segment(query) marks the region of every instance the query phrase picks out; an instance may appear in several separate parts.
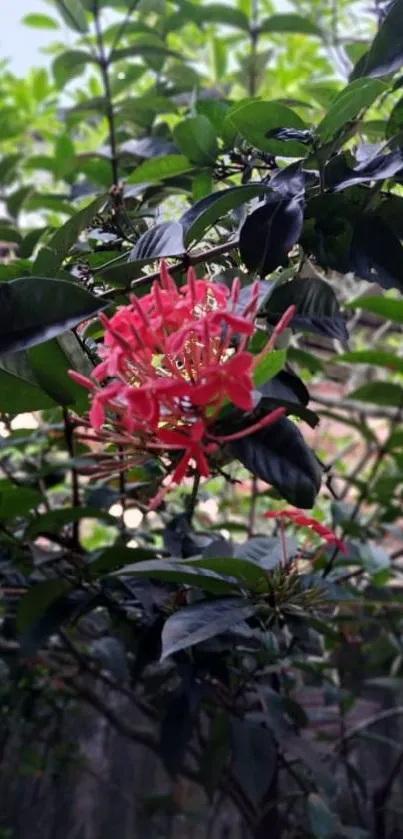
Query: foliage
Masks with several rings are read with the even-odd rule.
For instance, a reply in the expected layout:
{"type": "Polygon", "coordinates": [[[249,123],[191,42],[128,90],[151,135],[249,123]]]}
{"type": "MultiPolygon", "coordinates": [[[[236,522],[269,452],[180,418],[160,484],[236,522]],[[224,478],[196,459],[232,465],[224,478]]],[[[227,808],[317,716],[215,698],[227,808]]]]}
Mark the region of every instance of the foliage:
{"type": "Polygon", "coordinates": [[[53,0],[43,13],[27,15],[24,24],[49,30],[51,66],[17,80],[5,66],[0,86],[2,237],[15,256],[0,266],[0,401],[2,416],[0,503],[0,569],[4,608],[1,640],[4,704],[24,730],[63,708],[88,702],[124,735],[155,750],[174,779],[186,777],[199,784],[214,804],[230,799],[252,837],[392,837],[386,816],[403,753],[370,799],[371,780],[354,763],[355,743],[377,720],[351,728],[348,718],[373,680],[383,677],[391,690],[401,678],[401,590],[388,584],[398,572],[401,540],[403,367],[398,345],[403,319],[401,26],[403,2],[378,4],[379,20],[365,19],[352,37],[356,4],[294,1],[290,13],[279,13],[268,0],[210,3],[185,0],[53,0]],[[346,451],[358,448],[357,463],[308,444],[318,423],[306,384],[322,412],[347,427],[346,451]],[[113,694],[128,696],[148,719],[148,729],[130,727],[102,697],[105,683],[113,694]],[[307,698],[315,688],[334,714],[333,735],[317,734],[307,698]],[[331,401],[316,387],[347,366],[349,385],[342,401],[331,401]],[[167,370],[175,381],[175,397],[155,397],[167,383],[167,370]],[[171,280],[158,287],[161,257],[168,261],[171,280]],[[126,407],[142,388],[142,411],[126,407]],[[177,315],[190,294],[192,311],[177,315]],[[283,510],[284,502],[314,514],[283,510]],[[384,422],[378,438],[373,415],[384,422]],[[373,316],[387,319],[375,331],[373,316]],[[361,377],[370,364],[378,373],[361,377]],[[66,27],[72,48],[63,44],[66,27]]]}

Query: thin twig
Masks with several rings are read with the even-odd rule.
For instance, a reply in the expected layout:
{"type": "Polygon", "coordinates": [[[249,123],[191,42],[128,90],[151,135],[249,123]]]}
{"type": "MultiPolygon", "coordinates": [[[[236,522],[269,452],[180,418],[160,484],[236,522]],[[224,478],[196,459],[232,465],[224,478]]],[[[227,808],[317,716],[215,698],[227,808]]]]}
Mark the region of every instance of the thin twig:
{"type": "Polygon", "coordinates": [[[98,62],[100,67],[106,103],[106,117],[108,122],[111,151],[111,156],[110,160],[111,164],[113,185],[117,187],[119,182],[118,167],[118,160],[114,110],[109,75],[109,60],[106,55],[102,31],[99,14],[99,0],[96,0],[94,11],[94,21],[99,53],[98,58],[98,62]]]}
{"type": "MultiPolygon", "coordinates": [[[[65,439],[68,452],[72,461],[74,461],[75,456],[74,433],[74,426],[72,422],[67,408],[63,408],[63,415],[65,434],[65,439]]],[[[72,481],[72,506],[76,508],[80,506],[79,478],[78,473],[74,465],[73,464],[71,471],[72,481]]],[[[73,543],[76,550],[80,550],[79,533],[79,521],[75,521],[73,524],[73,543]]]]}

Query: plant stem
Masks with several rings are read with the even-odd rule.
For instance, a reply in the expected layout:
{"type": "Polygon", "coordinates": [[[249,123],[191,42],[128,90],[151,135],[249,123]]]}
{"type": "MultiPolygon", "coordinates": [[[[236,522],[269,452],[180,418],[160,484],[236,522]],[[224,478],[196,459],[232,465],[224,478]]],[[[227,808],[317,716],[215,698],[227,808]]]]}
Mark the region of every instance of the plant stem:
{"type": "Polygon", "coordinates": [[[108,121],[111,153],[112,186],[118,186],[119,181],[117,147],[115,120],[109,74],[109,63],[110,59],[106,55],[105,48],[100,20],[98,1],[96,0],[94,12],[94,21],[99,53],[98,56],[98,62],[100,67],[103,85],[106,104],[106,116],[108,121]]]}
{"type": "MultiPolygon", "coordinates": [[[[75,455],[74,434],[74,429],[68,410],[63,407],[63,415],[65,435],[66,445],[70,458],[74,459],[75,455]]],[[[79,480],[77,471],[73,465],[71,472],[72,478],[72,506],[76,508],[80,506],[79,480]]],[[[73,542],[75,549],[80,549],[79,536],[79,521],[73,522],[73,542]]]]}
{"type": "Polygon", "coordinates": [[[259,34],[258,23],[258,4],[259,0],[253,0],[251,21],[249,30],[251,47],[250,54],[249,94],[251,97],[256,95],[258,78],[256,63],[257,51],[257,46],[259,34]]]}

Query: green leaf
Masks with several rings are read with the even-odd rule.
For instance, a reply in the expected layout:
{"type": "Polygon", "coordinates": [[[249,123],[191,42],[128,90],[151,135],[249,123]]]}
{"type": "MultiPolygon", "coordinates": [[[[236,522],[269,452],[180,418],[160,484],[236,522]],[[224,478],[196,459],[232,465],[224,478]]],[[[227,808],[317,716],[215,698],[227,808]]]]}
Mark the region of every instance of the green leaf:
{"type": "Polygon", "coordinates": [[[172,154],[145,161],[134,170],[127,180],[127,184],[147,184],[162,181],[166,179],[180,175],[189,171],[193,168],[192,164],[185,156],[172,154]]]}
{"type": "Polygon", "coordinates": [[[37,506],[42,502],[42,496],[38,491],[30,488],[20,487],[21,488],[9,489],[5,492],[0,492],[0,519],[5,520],[20,516],[24,516],[37,506]]]}
{"type": "Polygon", "coordinates": [[[183,154],[191,161],[198,164],[205,165],[214,163],[218,152],[218,148],[216,134],[214,129],[208,118],[202,115],[199,115],[194,117],[190,117],[177,124],[174,128],[173,137],[175,143],[183,154]]]}
{"type": "Polygon", "coordinates": [[[312,374],[318,373],[324,371],[324,366],[321,360],[313,354],[307,351],[292,347],[289,347],[287,353],[289,360],[308,370],[312,374]]]}
{"type": "Polygon", "coordinates": [[[52,604],[55,601],[71,590],[71,584],[67,581],[59,578],[42,581],[33,586],[24,596],[20,603],[17,614],[17,626],[20,632],[24,632],[36,619],[45,613],[52,604]]]}
{"type": "Polygon", "coordinates": [[[185,241],[188,245],[191,241],[198,241],[206,230],[231,211],[255,197],[263,196],[270,191],[270,187],[263,184],[248,184],[250,185],[237,186],[218,191],[200,200],[186,211],[180,218],[185,234],[185,241]]]}
{"type": "MultiPolygon", "coordinates": [[[[46,274],[52,275],[57,272],[64,259],[68,254],[71,247],[76,244],[80,234],[84,229],[88,228],[94,217],[107,200],[106,195],[100,195],[88,205],[74,214],[69,220],[62,225],[50,239],[47,244],[47,250],[54,254],[49,260],[49,268],[47,271],[44,265],[42,265],[42,273],[46,270],[46,274]]],[[[40,251],[34,264],[33,269],[34,274],[38,270],[38,266],[42,251],[40,251]]]]}
{"type": "Polygon", "coordinates": [[[105,302],[94,296],[85,289],[72,282],[38,277],[25,277],[0,285],[0,353],[11,352],[30,347],[59,335],[104,308],[105,302]]]}
{"type": "Polygon", "coordinates": [[[19,153],[4,155],[0,161],[0,184],[3,186],[8,185],[13,179],[18,165],[22,158],[19,153]]]}
{"type": "Polygon", "coordinates": [[[55,30],[59,29],[59,25],[54,19],[47,15],[38,13],[26,14],[22,19],[22,23],[29,27],[42,29],[55,30]]]}
{"type": "Polygon", "coordinates": [[[249,32],[249,22],[247,16],[241,11],[230,6],[219,3],[205,4],[203,3],[198,10],[198,22],[216,23],[223,24],[244,30],[245,32],[249,32]]]}
{"type": "Polygon", "coordinates": [[[286,362],[287,356],[286,350],[273,350],[265,355],[255,369],[253,377],[255,387],[258,388],[277,374],[281,370],[282,370],[286,362]]]}
{"type": "Polygon", "coordinates": [[[120,61],[133,57],[143,57],[152,67],[153,60],[154,58],[163,59],[167,57],[181,58],[180,54],[171,50],[164,46],[160,46],[148,44],[134,43],[132,46],[114,50],[110,59],[110,63],[114,63],[120,61]]]}
{"type": "Polygon", "coordinates": [[[334,363],[345,362],[359,364],[368,364],[385,368],[398,372],[403,373],[403,359],[392,352],[386,352],[375,350],[364,350],[360,351],[349,352],[334,356],[330,359],[334,363]]]}
{"type": "Polygon", "coordinates": [[[0,356],[0,403],[5,413],[15,414],[55,407],[55,403],[38,385],[26,357],[26,352],[21,353],[14,353],[7,356],[0,356]]]}
{"type": "Polygon", "coordinates": [[[225,632],[255,614],[258,607],[250,603],[245,598],[233,598],[199,602],[190,606],[184,607],[169,617],[164,626],[162,634],[162,660],[176,652],[207,640],[225,632]]]}
{"type": "Polygon", "coordinates": [[[4,224],[0,224],[0,240],[11,243],[21,244],[22,238],[21,234],[16,230],[12,226],[4,224]]]}
{"type": "Polygon", "coordinates": [[[63,19],[69,28],[81,34],[85,34],[88,30],[88,24],[85,9],[79,0],[53,0],[53,2],[63,19]]]}
{"type": "Polygon", "coordinates": [[[403,387],[397,384],[386,382],[375,381],[365,384],[348,395],[347,398],[353,400],[367,402],[384,406],[390,406],[403,407],[403,387]]]}
{"type": "Polygon", "coordinates": [[[7,209],[11,216],[17,218],[24,204],[33,192],[32,186],[22,186],[7,196],[7,209]]]}
{"type": "Polygon", "coordinates": [[[323,31],[315,24],[310,20],[297,14],[274,14],[263,20],[259,28],[260,33],[292,32],[311,35],[319,37],[323,37],[323,31]]]}
{"type": "Polygon", "coordinates": [[[25,535],[26,538],[31,540],[42,534],[46,534],[58,532],[65,526],[71,523],[79,521],[83,519],[98,519],[112,526],[118,527],[118,520],[113,516],[100,509],[91,507],[69,507],[71,508],[55,509],[43,514],[37,519],[28,525],[25,535]]]}
{"type": "Polygon", "coordinates": [[[398,299],[382,296],[368,296],[364,295],[350,301],[345,304],[346,308],[359,309],[377,314],[392,322],[403,323],[403,299],[398,299]]]}
{"type": "Polygon", "coordinates": [[[185,585],[195,586],[214,594],[228,594],[235,593],[237,589],[237,580],[229,576],[224,576],[213,569],[203,568],[195,568],[187,562],[161,559],[157,559],[128,565],[114,573],[119,576],[142,577],[185,585]]]}
{"type": "Polygon", "coordinates": [[[66,332],[65,334],[36,346],[28,350],[27,358],[31,366],[34,377],[39,386],[59,405],[74,405],[77,410],[84,410],[88,405],[88,392],[82,387],[72,380],[68,373],[71,368],[87,376],[91,374],[92,366],[75,335],[71,332],[66,332]]]}
{"type": "Polygon", "coordinates": [[[86,64],[93,63],[94,59],[92,55],[82,50],[67,50],[56,57],[52,65],[53,74],[56,85],[59,89],[63,89],[66,83],[72,79],[82,74],[84,68],[86,64]]]}
{"type": "Polygon", "coordinates": [[[328,112],[317,128],[317,132],[323,143],[331,139],[341,128],[345,127],[347,123],[357,118],[357,117],[364,108],[368,108],[380,95],[388,89],[388,85],[379,80],[363,78],[355,80],[342,91],[341,91],[333,102],[328,112]]]}
{"type": "Polygon", "coordinates": [[[315,793],[311,793],[308,797],[308,810],[310,825],[312,831],[315,839],[332,839],[336,833],[343,832],[337,816],[329,810],[327,805],[322,797],[315,793]]]}
{"type": "Polygon", "coordinates": [[[403,62],[403,0],[396,0],[388,6],[388,11],[368,52],[358,62],[353,71],[351,78],[366,76],[376,77],[393,73],[401,67],[403,62]]]}
{"type": "Polygon", "coordinates": [[[74,145],[71,139],[65,133],[57,138],[54,145],[54,156],[55,172],[58,178],[62,178],[67,174],[71,172],[75,169],[75,154],[74,145]]]}
{"type": "Polygon", "coordinates": [[[300,130],[306,130],[307,126],[297,114],[289,108],[277,103],[258,100],[249,100],[230,109],[225,121],[234,127],[245,140],[258,149],[276,155],[276,154],[290,157],[306,155],[306,148],[302,143],[295,141],[286,141],[274,139],[268,135],[280,129],[293,128],[300,130]]]}
{"type": "Polygon", "coordinates": [[[19,251],[21,258],[27,259],[32,256],[32,253],[38,243],[47,230],[47,227],[43,227],[39,228],[36,228],[27,233],[20,245],[19,251]]]}
{"type": "Polygon", "coordinates": [[[252,592],[265,592],[268,588],[268,584],[267,577],[260,565],[252,560],[243,558],[240,549],[240,557],[231,556],[227,557],[223,556],[211,557],[192,558],[184,561],[183,565],[191,565],[200,569],[205,569],[209,571],[214,571],[220,574],[228,575],[238,581],[240,585],[252,592]]]}

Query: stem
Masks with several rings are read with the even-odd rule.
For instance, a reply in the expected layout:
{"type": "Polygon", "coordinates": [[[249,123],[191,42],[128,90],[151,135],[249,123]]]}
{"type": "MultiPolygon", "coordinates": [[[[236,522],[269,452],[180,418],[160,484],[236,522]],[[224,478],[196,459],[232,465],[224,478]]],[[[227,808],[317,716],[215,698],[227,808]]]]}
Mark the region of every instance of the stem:
{"type": "MultiPolygon", "coordinates": [[[[210,261],[221,255],[225,254],[239,246],[239,239],[233,239],[231,241],[218,245],[203,253],[189,254],[186,257],[170,267],[169,270],[172,272],[184,270],[190,266],[210,261]]],[[[151,283],[160,276],[160,269],[131,281],[129,286],[130,290],[151,283]]],[[[99,296],[105,299],[111,299],[122,294],[122,287],[108,290],[99,296]]],[[[111,262],[104,265],[99,269],[95,269],[94,274],[100,272],[117,260],[111,260],[111,262]]]]}
{"type": "Polygon", "coordinates": [[[257,46],[259,34],[258,23],[258,4],[259,0],[253,0],[251,21],[249,30],[251,47],[250,52],[250,64],[249,87],[249,96],[256,96],[258,78],[257,77],[256,57],[257,55],[257,46]]]}
{"type": "Polygon", "coordinates": [[[188,520],[190,525],[194,513],[197,500],[198,491],[200,483],[200,475],[197,471],[194,476],[193,483],[192,491],[187,501],[186,506],[186,511],[188,520]]]}
{"type": "Polygon", "coordinates": [[[124,33],[125,28],[139,0],[134,0],[129,7],[120,27],[112,43],[111,50],[109,55],[109,59],[110,59],[119,42],[121,38],[124,33]]]}
{"type": "Polygon", "coordinates": [[[249,538],[253,537],[255,529],[256,519],[256,512],[257,490],[257,479],[255,475],[253,475],[251,483],[251,496],[249,512],[249,516],[248,529],[247,534],[249,538]]]}
{"type": "MultiPolygon", "coordinates": [[[[69,413],[67,409],[63,407],[63,415],[65,434],[65,439],[68,452],[71,459],[74,459],[75,455],[74,434],[74,426],[71,421],[69,413]]],[[[71,474],[72,476],[72,507],[80,507],[80,503],[79,480],[76,468],[72,466],[71,474]]],[[[80,550],[79,533],[79,521],[73,522],[73,543],[76,549],[80,550]]]]}
{"type": "Polygon", "coordinates": [[[94,12],[94,21],[99,53],[98,56],[98,62],[100,67],[106,103],[106,113],[109,129],[111,152],[111,159],[112,181],[113,186],[118,186],[119,181],[117,148],[115,120],[113,106],[109,75],[109,67],[110,55],[107,59],[100,20],[98,1],[96,0],[94,12]]]}

